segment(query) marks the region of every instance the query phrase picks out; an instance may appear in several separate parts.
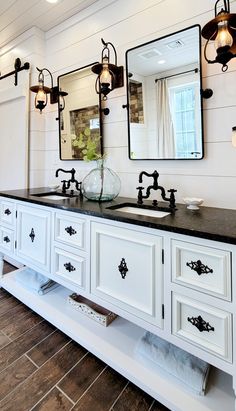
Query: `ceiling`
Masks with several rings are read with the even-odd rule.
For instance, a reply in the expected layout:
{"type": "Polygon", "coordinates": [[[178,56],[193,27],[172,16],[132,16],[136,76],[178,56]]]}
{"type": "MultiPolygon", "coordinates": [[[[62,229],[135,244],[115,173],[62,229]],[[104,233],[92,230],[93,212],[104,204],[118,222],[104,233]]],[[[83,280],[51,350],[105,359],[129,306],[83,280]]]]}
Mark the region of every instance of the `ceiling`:
{"type": "Polygon", "coordinates": [[[10,41],[27,30],[35,26],[44,31],[47,31],[56,25],[59,24],[68,18],[83,10],[92,4],[97,2],[100,0],[58,0],[58,2],[54,4],[44,0],[0,0],[0,47],[2,47],[10,41]]]}

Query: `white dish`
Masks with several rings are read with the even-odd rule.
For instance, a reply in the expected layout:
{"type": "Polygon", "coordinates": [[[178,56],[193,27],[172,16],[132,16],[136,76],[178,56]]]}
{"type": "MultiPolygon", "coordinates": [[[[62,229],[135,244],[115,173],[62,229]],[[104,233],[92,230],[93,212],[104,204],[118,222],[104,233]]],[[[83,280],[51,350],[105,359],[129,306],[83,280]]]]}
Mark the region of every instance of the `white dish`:
{"type": "Polygon", "coordinates": [[[58,184],[49,184],[48,186],[51,190],[55,190],[59,188],[61,186],[58,184]]]}
{"type": "Polygon", "coordinates": [[[183,199],[184,203],[186,204],[188,209],[193,210],[198,210],[200,205],[202,204],[204,200],[200,198],[188,197],[184,198],[183,199]]]}

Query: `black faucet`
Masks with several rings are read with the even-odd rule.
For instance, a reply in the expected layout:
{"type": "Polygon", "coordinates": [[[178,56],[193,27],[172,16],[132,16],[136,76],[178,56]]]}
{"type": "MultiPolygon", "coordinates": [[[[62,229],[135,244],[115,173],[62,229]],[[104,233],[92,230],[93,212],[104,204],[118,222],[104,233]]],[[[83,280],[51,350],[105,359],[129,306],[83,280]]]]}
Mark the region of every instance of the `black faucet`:
{"type": "Polygon", "coordinates": [[[55,176],[58,177],[59,172],[68,173],[72,174],[71,175],[71,178],[68,180],[62,180],[61,182],[63,183],[62,188],[62,192],[65,193],[66,193],[66,189],[67,191],[70,187],[71,183],[75,183],[76,190],[80,192],[80,196],[81,194],[81,182],[79,182],[75,179],[75,175],[76,171],[73,167],[71,170],[65,170],[61,168],[60,168],[56,170],[55,176]]]}
{"type": "MultiPolygon", "coordinates": [[[[175,197],[174,193],[178,191],[174,189],[169,189],[168,191],[170,194],[170,198],[166,197],[166,193],[164,188],[163,187],[158,185],[158,181],[159,173],[155,170],[152,174],[142,171],[139,175],[139,183],[143,183],[143,175],[154,178],[153,179],[153,184],[147,187],[146,191],[146,195],[143,195],[142,191],[145,189],[141,186],[137,187],[138,193],[138,199],[137,203],[139,204],[143,204],[143,199],[148,199],[150,195],[151,190],[156,190],[154,191],[160,190],[161,192],[162,199],[169,202],[169,207],[172,209],[176,208],[175,207],[175,197]]],[[[157,200],[153,200],[153,206],[157,207],[158,203],[157,200]]]]}

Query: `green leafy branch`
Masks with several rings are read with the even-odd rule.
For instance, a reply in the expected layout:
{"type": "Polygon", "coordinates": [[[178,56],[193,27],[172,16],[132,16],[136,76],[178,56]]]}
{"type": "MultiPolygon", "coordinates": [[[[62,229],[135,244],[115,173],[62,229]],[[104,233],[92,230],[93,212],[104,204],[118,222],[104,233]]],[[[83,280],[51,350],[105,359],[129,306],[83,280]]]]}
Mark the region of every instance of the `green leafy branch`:
{"type": "Polygon", "coordinates": [[[90,128],[85,128],[84,132],[80,132],[79,136],[76,136],[72,141],[72,147],[80,149],[83,155],[83,160],[88,161],[92,161],[96,160],[103,159],[106,157],[100,153],[98,153],[98,149],[100,144],[101,137],[99,136],[95,137],[91,137],[91,132],[90,128]]]}

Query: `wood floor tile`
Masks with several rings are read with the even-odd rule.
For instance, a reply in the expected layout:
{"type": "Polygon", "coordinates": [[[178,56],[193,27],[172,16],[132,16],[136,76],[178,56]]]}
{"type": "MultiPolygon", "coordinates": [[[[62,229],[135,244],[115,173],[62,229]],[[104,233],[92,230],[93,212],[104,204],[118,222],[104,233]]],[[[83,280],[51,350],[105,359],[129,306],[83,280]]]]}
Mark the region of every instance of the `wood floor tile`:
{"type": "Polygon", "coordinates": [[[81,360],[79,364],[70,371],[58,385],[59,388],[70,398],[75,402],[80,398],[83,393],[92,383],[102,371],[106,366],[103,362],[94,356],[90,352],[86,357],[81,360]]]}
{"type": "Polygon", "coordinates": [[[151,411],[171,411],[165,407],[165,406],[161,404],[157,401],[155,401],[151,409],[151,411]]]}
{"type": "Polygon", "coordinates": [[[0,373],[0,401],[22,382],[37,369],[37,367],[33,365],[33,364],[27,357],[23,356],[0,373]]]}
{"type": "Polygon", "coordinates": [[[14,321],[15,322],[20,321],[27,313],[31,311],[29,308],[22,304],[19,304],[14,307],[13,308],[9,307],[9,310],[0,316],[0,329],[2,329],[7,326],[10,322],[14,321]]]}
{"type": "Polygon", "coordinates": [[[72,410],[75,411],[90,411],[94,410],[99,411],[108,411],[114,402],[125,386],[127,382],[125,378],[110,368],[107,368],[95,382],[82,397],[75,406],[72,410]]]}
{"type": "Polygon", "coordinates": [[[56,388],[54,388],[50,393],[39,402],[32,410],[33,411],[68,411],[72,408],[72,403],[56,388]]]}
{"type": "Polygon", "coordinates": [[[10,339],[6,336],[0,331],[0,349],[6,345],[10,342],[10,339]]]}
{"type": "Polygon", "coordinates": [[[153,402],[153,398],[151,397],[147,394],[131,383],[129,383],[115,404],[112,409],[112,411],[148,411],[153,402]]]}
{"type": "Polygon", "coordinates": [[[9,263],[5,261],[4,260],[3,270],[3,274],[4,274],[8,273],[17,269],[16,267],[9,263]]]}
{"type": "Polygon", "coordinates": [[[41,341],[56,329],[51,325],[45,321],[40,323],[17,339],[1,349],[0,352],[0,371],[2,370],[29,350],[35,345],[41,341]]]}
{"type": "Polygon", "coordinates": [[[43,321],[44,319],[35,313],[33,312],[27,312],[22,321],[14,321],[12,322],[7,326],[1,329],[11,340],[13,340],[17,338],[22,334],[29,330],[36,325],[43,321]]]}
{"type": "Polygon", "coordinates": [[[73,366],[75,364],[86,354],[86,350],[74,342],[69,342],[64,348],[48,361],[23,383],[5,398],[0,404],[1,411],[10,411],[14,410],[21,411],[25,411],[30,409],[39,402],[42,398],[73,366]]]}
{"type": "Polygon", "coordinates": [[[20,305],[22,305],[20,301],[11,296],[9,296],[1,298],[0,303],[0,316],[5,313],[17,306],[20,305]]]}
{"type": "Polygon", "coordinates": [[[66,344],[70,341],[70,338],[60,331],[58,329],[56,332],[49,336],[44,340],[36,346],[31,349],[27,354],[39,367],[43,364],[56,353],[66,344]]]}

